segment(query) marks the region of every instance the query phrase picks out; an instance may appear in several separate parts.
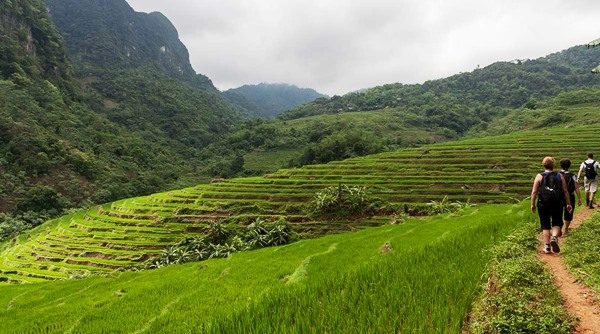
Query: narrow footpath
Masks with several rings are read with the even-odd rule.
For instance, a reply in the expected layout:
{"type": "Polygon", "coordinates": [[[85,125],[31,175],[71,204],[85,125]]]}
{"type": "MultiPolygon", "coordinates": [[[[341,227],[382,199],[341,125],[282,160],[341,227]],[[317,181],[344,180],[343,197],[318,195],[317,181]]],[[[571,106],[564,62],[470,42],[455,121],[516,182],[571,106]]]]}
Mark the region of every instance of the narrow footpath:
{"type": "MultiPolygon", "coordinates": [[[[600,301],[595,292],[584,284],[579,282],[569,271],[562,257],[558,254],[545,254],[540,251],[539,259],[545,263],[550,271],[559,290],[565,302],[566,307],[569,312],[579,320],[578,324],[574,332],[579,334],[600,334],[600,301]]],[[[570,228],[574,229],[591,216],[594,210],[579,207],[570,228]]]]}

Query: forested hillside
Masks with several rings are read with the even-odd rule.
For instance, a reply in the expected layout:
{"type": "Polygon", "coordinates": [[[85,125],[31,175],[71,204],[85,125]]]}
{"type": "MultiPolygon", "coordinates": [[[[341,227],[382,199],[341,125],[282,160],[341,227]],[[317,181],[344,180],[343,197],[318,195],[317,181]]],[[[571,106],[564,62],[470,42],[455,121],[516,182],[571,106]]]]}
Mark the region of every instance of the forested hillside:
{"type": "Polygon", "coordinates": [[[133,10],[125,0],[47,0],[50,16],[60,30],[67,43],[67,49],[79,75],[129,68],[152,67],[171,77],[183,80],[196,87],[216,91],[208,77],[196,73],[190,64],[188,50],[179,39],[178,32],[171,22],[162,13],[140,13],[133,10]]]}
{"type": "MultiPolygon", "coordinates": [[[[458,138],[479,133],[488,133],[488,127],[498,128],[504,116],[510,113],[512,119],[525,110],[525,115],[532,115],[529,111],[565,102],[549,99],[563,92],[575,104],[586,101],[597,91],[577,91],[581,88],[600,86],[600,77],[589,72],[600,57],[600,48],[588,49],[583,46],[578,46],[534,60],[495,63],[487,67],[418,85],[391,84],[328,99],[321,98],[284,113],[274,122],[248,122],[244,127],[209,146],[209,150],[223,152],[232,160],[237,156],[245,157],[245,169],[248,174],[272,170],[283,166],[319,163],[426,143],[458,138]]],[[[543,115],[534,119],[538,127],[561,123],[560,115],[554,116],[545,123],[539,124],[548,117],[543,115]]]]}
{"type": "Polygon", "coordinates": [[[537,101],[572,88],[600,85],[600,77],[593,75],[590,70],[600,57],[600,49],[588,49],[583,46],[577,46],[539,59],[508,62],[498,62],[472,72],[459,74],[443,79],[428,81],[423,84],[407,85],[396,83],[372,88],[362,92],[352,93],[342,96],[335,96],[328,100],[320,100],[301,106],[296,109],[282,115],[282,119],[292,119],[310,115],[338,113],[352,111],[367,111],[395,107],[404,108],[416,117],[416,121],[431,125],[443,126],[458,133],[463,133],[472,126],[485,121],[490,118],[479,119],[481,115],[485,115],[497,108],[516,108],[524,106],[535,106],[537,101]]]}
{"type": "Polygon", "coordinates": [[[312,89],[298,87],[293,85],[283,84],[272,84],[262,83],[257,85],[246,85],[225,91],[224,94],[228,100],[242,108],[248,115],[254,115],[265,118],[272,118],[286,111],[305,103],[313,101],[318,98],[327,97],[312,89]]]}
{"type": "Polygon", "coordinates": [[[177,31],[168,19],[159,13],[137,13],[123,0],[94,1],[64,0],[48,0],[51,17],[66,40],[67,49],[78,79],[88,88],[103,97],[103,105],[100,109],[112,121],[138,134],[148,141],[172,141],[168,148],[186,152],[192,157],[198,150],[232,127],[240,118],[230,105],[214,87],[207,77],[196,73],[190,64],[188,51],[179,39],[177,31]]]}
{"type": "MultiPolygon", "coordinates": [[[[155,192],[181,182],[185,184],[198,183],[201,177],[195,170],[200,164],[198,152],[202,147],[228,129],[237,119],[230,106],[210,89],[200,89],[169,75],[158,67],[152,66],[147,70],[135,67],[117,69],[94,76],[81,77],[79,82],[73,74],[84,68],[78,63],[73,67],[68,63],[64,42],[48,14],[46,4],[39,0],[11,0],[0,3],[0,152],[0,231],[0,240],[27,226],[37,224],[69,207],[100,203],[126,197],[155,192]],[[188,181],[178,181],[183,177],[190,177],[188,181]]],[[[74,13],[85,8],[73,6],[74,13]]]]}

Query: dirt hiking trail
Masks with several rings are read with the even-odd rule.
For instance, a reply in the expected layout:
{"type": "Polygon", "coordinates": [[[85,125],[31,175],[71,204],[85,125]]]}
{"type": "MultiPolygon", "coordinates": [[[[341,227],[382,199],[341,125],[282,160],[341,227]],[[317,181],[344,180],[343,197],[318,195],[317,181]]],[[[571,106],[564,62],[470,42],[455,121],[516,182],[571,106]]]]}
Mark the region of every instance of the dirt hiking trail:
{"type": "MultiPolygon", "coordinates": [[[[555,283],[563,298],[568,311],[579,320],[573,333],[588,334],[600,334],[600,300],[593,290],[581,283],[569,272],[563,259],[559,254],[545,254],[540,251],[539,259],[546,264],[554,279],[555,283]]],[[[572,229],[577,228],[595,212],[587,208],[579,208],[571,225],[572,229]]]]}

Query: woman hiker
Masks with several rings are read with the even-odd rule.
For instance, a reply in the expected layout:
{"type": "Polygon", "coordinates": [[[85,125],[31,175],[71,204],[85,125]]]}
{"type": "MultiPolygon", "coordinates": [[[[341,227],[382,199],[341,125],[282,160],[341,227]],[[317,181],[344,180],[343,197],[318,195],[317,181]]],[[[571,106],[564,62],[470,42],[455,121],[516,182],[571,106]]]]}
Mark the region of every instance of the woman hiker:
{"type": "Polygon", "coordinates": [[[552,252],[557,253],[561,252],[558,243],[558,238],[562,231],[563,221],[563,198],[566,202],[566,208],[570,213],[573,210],[565,178],[560,173],[554,172],[555,159],[552,157],[545,157],[542,162],[545,171],[536,176],[533,184],[531,196],[531,207],[532,213],[538,211],[541,226],[543,233],[544,252],[548,254],[552,252]]]}

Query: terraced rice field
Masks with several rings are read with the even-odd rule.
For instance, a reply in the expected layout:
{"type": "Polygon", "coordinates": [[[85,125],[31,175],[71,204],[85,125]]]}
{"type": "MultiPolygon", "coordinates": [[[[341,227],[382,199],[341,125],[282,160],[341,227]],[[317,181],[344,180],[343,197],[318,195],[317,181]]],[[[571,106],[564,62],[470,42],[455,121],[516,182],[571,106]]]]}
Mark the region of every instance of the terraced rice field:
{"type": "Polygon", "coordinates": [[[262,177],[242,178],[121,201],[66,216],[46,224],[28,234],[0,246],[0,283],[22,283],[61,279],[92,273],[108,273],[146,260],[156,255],[166,246],[182,239],[185,235],[202,234],[211,222],[222,221],[234,225],[244,225],[259,217],[270,221],[284,216],[301,235],[310,236],[380,225],[389,221],[389,217],[375,217],[353,221],[316,221],[306,214],[305,206],[321,188],[341,184],[368,186],[371,193],[393,204],[422,204],[448,196],[449,200],[479,203],[504,203],[524,199],[530,193],[530,184],[543,156],[569,157],[578,162],[589,151],[596,151],[600,146],[597,127],[560,128],[523,132],[502,136],[471,139],[404,150],[295,169],[285,169],[262,177]]]}
{"type": "Polygon", "coordinates": [[[453,213],[424,218],[409,218],[402,224],[370,228],[352,233],[343,233],[235,254],[226,259],[216,259],[137,272],[127,272],[117,275],[45,283],[0,286],[0,334],[73,333],[379,333],[458,333],[476,295],[491,254],[489,247],[505,238],[517,226],[532,224],[536,217],[528,213],[528,206],[523,203],[514,205],[483,205],[453,213]],[[391,245],[383,251],[384,244],[391,245]]]}

